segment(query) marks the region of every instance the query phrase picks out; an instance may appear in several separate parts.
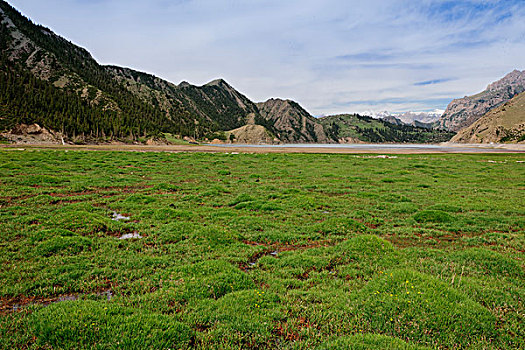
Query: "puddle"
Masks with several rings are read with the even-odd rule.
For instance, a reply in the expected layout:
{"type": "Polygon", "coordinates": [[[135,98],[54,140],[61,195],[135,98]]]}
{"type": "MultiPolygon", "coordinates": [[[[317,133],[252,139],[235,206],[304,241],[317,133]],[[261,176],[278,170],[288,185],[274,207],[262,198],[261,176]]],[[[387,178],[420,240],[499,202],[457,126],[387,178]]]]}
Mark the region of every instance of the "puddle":
{"type": "Polygon", "coordinates": [[[389,159],[394,159],[398,158],[397,156],[383,155],[379,155],[375,156],[370,156],[365,158],[372,158],[389,159]]]}
{"type": "Polygon", "coordinates": [[[107,301],[110,301],[113,295],[112,291],[110,290],[106,291],[96,294],[100,296],[105,296],[107,301]]]}
{"type": "MultiPolygon", "coordinates": [[[[13,312],[21,311],[26,307],[32,305],[39,305],[48,306],[52,304],[69,301],[75,301],[79,299],[80,298],[76,295],[69,295],[65,296],[61,296],[57,298],[45,299],[40,300],[36,299],[33,300],[25,303],[24,302],[20,303],[13,304],[11,308],[13,312]]],[[[8,308],[1,308],[4,309],[0,311],[8,311],[8,308]]]]}
{"type": "Polygon", "coordinates": [[[78,300],[78,296],[74,295],[70,295],[72,296],[62,296],[58,298],[55,302],[74,301],[78,300]]]}
{"type": "Polygon", "coordinates": [[[130,220],[130,217],[126,216],[125,216],[114,211],[112,213],[112,220],[117,221],[126,221],[130,220]]]}
{"type": "Polygon", "coordinates": [[[135,231],[132,233],[125,234],[118,238],[121,240],[134,239],[139,239],[144,238],[136,231],[135,231]]]}
{"type": "Polygon", "coordinates": [[[242,263],[241,262],[239,266],[242,270],[246,271],[250,268],[253,268],[257,263],[260,258],[264,256],[270,255],[277,258],[278,250],[267,250],[269,249],[256,253],[249,258],[247,262],[242,263]]]}

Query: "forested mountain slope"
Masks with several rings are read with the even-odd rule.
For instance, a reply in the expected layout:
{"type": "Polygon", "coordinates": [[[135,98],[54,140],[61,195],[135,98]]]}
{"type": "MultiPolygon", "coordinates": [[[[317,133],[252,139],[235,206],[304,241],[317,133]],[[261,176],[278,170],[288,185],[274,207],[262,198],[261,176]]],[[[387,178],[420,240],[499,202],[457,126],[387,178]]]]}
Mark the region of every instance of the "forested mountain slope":
{"type": "Polygon", "coordinates": [[[370,143],[397,142],[404,143],[432,143],[448,141],[455,133],[439,130],[435,130],[419,127],[395,124],[382,120],[356,114],[344,114],[319,118],[329,136],[341,143],[365,142],[370,143]]]}

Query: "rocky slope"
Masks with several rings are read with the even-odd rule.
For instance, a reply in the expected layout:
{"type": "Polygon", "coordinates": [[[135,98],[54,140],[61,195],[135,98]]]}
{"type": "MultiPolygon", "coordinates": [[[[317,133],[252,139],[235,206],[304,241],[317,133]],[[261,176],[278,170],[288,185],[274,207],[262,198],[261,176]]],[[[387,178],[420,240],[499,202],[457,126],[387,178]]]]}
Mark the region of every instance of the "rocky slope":
{"type": "Polygon", "coordinates": [[[271,132],[261,125],[249,124],[233,130],[226,132],[227,139],[231,140],[235,143],[246,144],[272,144],[279,143],[279,140],[274,137],[271,132]]]}
{"type": "Polygon", "coordinates": [[[271,124],[272,130],[277,138],[284,142],[291,143],[330,143],[335,141],[327,135],[323,127],[317,119],[310,115],[307,111],[294,101],[278,99],[270,99],[265,102],[256,104],[261,116],[271,124]]]}
{"type": "Polygon", "coordinates": [[[450,103],[445,112],[437,124],[439,128],[455,131],[457,131],[472,124],[492,109],[508,101],[516,95],[525,91],[525,71],[514,70],[503,78],[489,85],[486,90],[478,94],[454,100],[450,103]]]}
{"type": "Polygon", "coordinates": [[[10,131],[5,133],[0,133],[0,138],[12,142],[20,144],[64,144],[64,137],[60,133],[56,133],[43,128],[37,124],[28,125],[24,124],[18,125],[10,131]]]}
{"type": "Polygon", "coordinates": [[[379,119],[392,124],[397,125],[406,125],[406,123],[405,123],[399,119],[394,116],[390,115],[388,116],[387,116],[380,118],[379,119]]]}
{"type": "Polygon", "coordinates": [[[483,143],[518,142],[525,142],[525,92],[516,96],[509,101],[498,107],[491,110],[471,125],[459,131],[457,135],[452,138],[450,142],[469,143],[483,143]]]}

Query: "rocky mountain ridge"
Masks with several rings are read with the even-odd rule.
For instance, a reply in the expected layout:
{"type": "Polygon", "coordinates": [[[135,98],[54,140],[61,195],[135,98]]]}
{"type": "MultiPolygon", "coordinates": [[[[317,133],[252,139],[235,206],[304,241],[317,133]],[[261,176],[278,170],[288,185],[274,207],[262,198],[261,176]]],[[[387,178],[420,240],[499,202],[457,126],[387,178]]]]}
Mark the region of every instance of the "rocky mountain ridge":
{"type": "Polygon", "coordinates": [[[442,129],[457,131],[474,123],[489,111],[503,104],[511,99],[515,96],[525,91],[525,71],[514,70],[503,78],[487,86],[485,90],[475,95],[453,100],[448,106],[445,112],[436,125],[442,129]]]}
{"type": "Polygon", "coordinates": [[[502,105],[491,110],[471,125],[459,131],[451,140],[451,142],[466,143],[490,143],[513,142],[525,142],[525,92],[517,95],[502,105]]]}
{"type": "Polygon", "coordinates": [[[297,143],[332,143],[336,141],[328,136],[320,122],[297,103],[290,100],[277,99],[273,98],[264,102],[256,104],[262,117],[270,122],[276,137],[284,142],[297,143]]]}
{"type": "Polygon", "coordinates": [[[363,113],[360,113],[360,115],[364,115],[372,117],[378,119],[388,120],[392,120],[396,123],[401,122],[407,125],[418,126],[415,124],[431,124],[439,120],[442,115],[443,115],[444,111],[435,109],[437,110],[426,112],[416,112],[410,111],[398,113],[392,113],[387,111],[375,112],[371,111],[363,113]]]}

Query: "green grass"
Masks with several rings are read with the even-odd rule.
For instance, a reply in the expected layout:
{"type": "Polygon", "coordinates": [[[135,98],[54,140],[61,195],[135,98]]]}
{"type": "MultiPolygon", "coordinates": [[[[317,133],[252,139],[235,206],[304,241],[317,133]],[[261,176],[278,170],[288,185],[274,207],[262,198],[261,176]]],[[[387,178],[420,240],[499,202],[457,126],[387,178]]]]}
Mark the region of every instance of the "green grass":
{"type": "Polygon", "coordinates": [[[22,152],[0,151],[0,349],[108,349],[144,348],[251,349],[525,349],[524,266],[525,232],[525,172],[523,155],[403,155],[390,159],[356,155],[152,153],[55,151],[26,150],[22,152]],[[112,221],[113,211],[128,216],[130,220],[112,221]],[[141,239],[119,240],[124,234],[139,234],[141,239]]]}

